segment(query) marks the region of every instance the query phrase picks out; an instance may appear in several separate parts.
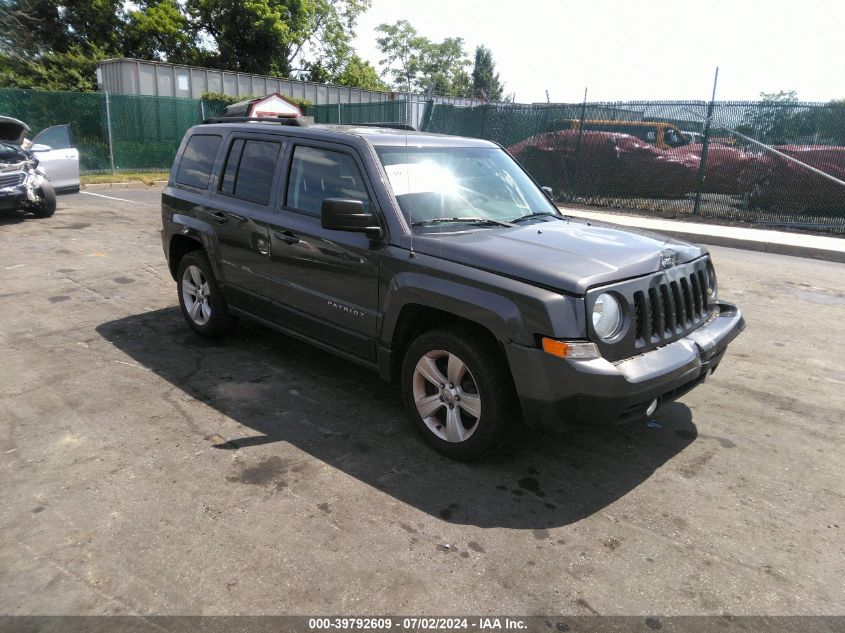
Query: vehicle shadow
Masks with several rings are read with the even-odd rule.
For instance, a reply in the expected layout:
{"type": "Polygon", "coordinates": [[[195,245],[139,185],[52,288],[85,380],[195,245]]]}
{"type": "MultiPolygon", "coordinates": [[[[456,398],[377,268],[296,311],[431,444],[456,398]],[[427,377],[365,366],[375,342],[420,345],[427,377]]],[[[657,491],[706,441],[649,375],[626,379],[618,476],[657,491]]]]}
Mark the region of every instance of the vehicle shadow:
{"type": "Polygon", "coordinates": [[[2,210],[0,213],[0,226],[22,223],[29,215],[22,212],[14,210],[2,210]]]}
{"type": "Polygon", "coordinates": [[[129,357],[190,395],[261,435],[238,438],[207,438],[224,450],[248,451],[251,446],[286,441],[325,463],[419,510],[451,522],[488,527],[543,529],[569,524],[595,513],[631,491],[698,437],[688,407],[676,402],[658,411],[659,426],[642,423],[606,428],[589,426],[559,437],[525,430],[503,449],[483,461],[471,464],[455,463],[431,451],[406,420],[397,386],[384,383],[376,374],[259,325],[242,321],[236,332],[221,341],[209,341],[196,336],[185,324],[177,306],[106,322],[96,328],[99,334],[129,357]]]}

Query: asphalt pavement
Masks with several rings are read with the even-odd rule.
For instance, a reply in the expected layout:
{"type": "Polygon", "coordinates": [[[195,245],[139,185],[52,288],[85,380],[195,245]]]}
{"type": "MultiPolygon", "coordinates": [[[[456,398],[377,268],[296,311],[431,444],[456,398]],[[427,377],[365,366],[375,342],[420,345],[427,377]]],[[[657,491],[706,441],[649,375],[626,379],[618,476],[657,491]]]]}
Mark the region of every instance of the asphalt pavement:
{"type": "Polygon", "coordinates": [[[524,433],[502,452],[479,464],[455,464],[430,451],[405,419],[397,389],[365,370],[255,324],[244,321],[234,335],[216,343],[200,339],[185,326],[160,245],[159,190],[107,188],[59,198],[58,213],[47,221],[7,215],[0,222],[0,614],[511,614],[630,615],[663,614],[836,615],[845,612],[843,541],[845,346],[843,264],[713,246],[721,296],[740,305],[749,324],[709,382],[657,413],[655,421],[612,428],[586,428],[562,437],[524,433]]]}

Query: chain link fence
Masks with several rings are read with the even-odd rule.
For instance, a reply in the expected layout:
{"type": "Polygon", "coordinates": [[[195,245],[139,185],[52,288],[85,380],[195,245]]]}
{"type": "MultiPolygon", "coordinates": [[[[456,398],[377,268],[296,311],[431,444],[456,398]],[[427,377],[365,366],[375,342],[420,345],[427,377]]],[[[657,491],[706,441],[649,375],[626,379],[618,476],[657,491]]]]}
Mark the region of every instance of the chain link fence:
{"type": "Polygon", "coordinates": [[[365,123],[405,123],[407,119],[407,105],[405,100],[396,100],[371,103],[363,103],[359,104],[347,103],[326,104],[306,107],[304,114],[308,116],[313,116],[315,123],[348,124],[365,123]]]}
{"type": "MultiPolygon", "coordinates": [[[[334,104],[310,106],[305,111],[319,123],[407,123],[428,131],[490,139],[509,149],[541,184],[551,186],[560,202],[651,211],[666,216],[696,215],[761,224],[845,233],[845,188],[744,140],[739,134],[757,140],[837,178],[845,180],[845,104],[687,101],[663,102],[642,101],[574,104],[487,104],[401,94],[396,100],[364,104],[334,104]]],[[[25,120],[35,133],[52,125],[69,123],[80,153],[81,173],[139,170],[168,170],[185,130],[206,118],[221,116],[225,103],[171,97],[0,89],[0,114],[25,120]]]]}
{"type": "Polygon", "coordinates": [[[80,155],[80,169],[82,173],[98,173],[133,170],[168,170],[186,129],[219,112],[219,104],[188,99],[95,93],[55,92],[30,90],[0,89],[0,114],[20,119],[30,126],[33,136],[45,128],[60,124],[69,124],[80,155]]]}
{"type": "Polygon", "coordinates": [[[734,132],[757,140],[841,180],[845,178],[845,104],[748,102],[636,102],[612,103],[510,105],[500,104],[461,108],[431,103],[425,117],[427,131],[476,137],[494,141],[506,147],[542,185],[550,185],[561,202],[652,211],[669,216],[693,215],[789,227],[845,233],[845,187],[746,141],[734,132]],[[704,124],[710,114],[710,127],[704,124]]]}
{"type": "MultiPolygon", "coordinates": [[[[216,100],[201,100],[170,97],[100,93],[54,92],[36,90],[0,89],[0,114],[20,119],[30,126],[33,135],[50,126],[69,123],[80,155],[80,170],[84,174],[140,170],[169,170],[179,144],[186,130],[206,119],[222,116],[227,103],[216,100]]],[[[303,113],[314,118],[317,123],[405,123],[419,127],[429,99],[421,95],[398,94],[396,99],[369,103],[339,103],[307,106],[303,113]]],[[[480,101],[436,97],[431,102],[474,105],[480,101]]]]}

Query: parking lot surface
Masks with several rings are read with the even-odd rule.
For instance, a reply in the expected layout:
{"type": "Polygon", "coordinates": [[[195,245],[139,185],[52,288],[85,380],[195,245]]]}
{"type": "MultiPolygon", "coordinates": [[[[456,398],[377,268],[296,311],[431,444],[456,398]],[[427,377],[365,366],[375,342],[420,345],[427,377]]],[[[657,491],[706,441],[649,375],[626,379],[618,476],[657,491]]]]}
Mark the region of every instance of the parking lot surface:
{"type": "Polygon", "coordinates": [[[243,322],[235,334],[221,341],[202,341],[185,326],[161,248],[158,189],[111,189],[62,197],[55,217],[47,220],[2,216],[0,231],[0,614],[651,614],[842,614],[845,608],[843,419],[845,415],[845,265],[712,247],[722,297],[742,307],[748,324],[708,383],[656,413],[656,423],[584,429],[563,437],[523,433],[512,445],[480,464],[453,463],[430,451],[405,419],[397,389],[365,370],[255,324],[243,322]]]}

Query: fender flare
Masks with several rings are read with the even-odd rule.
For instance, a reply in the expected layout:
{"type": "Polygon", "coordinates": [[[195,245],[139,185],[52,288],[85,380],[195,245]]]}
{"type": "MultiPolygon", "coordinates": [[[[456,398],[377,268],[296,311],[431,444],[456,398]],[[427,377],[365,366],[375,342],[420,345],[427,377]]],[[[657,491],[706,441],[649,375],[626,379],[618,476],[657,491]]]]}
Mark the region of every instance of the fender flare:
{"type": "Polygon", "coordinates": [[[413,305],[436,309],[462,318],[486,328],[501,343],[515,341],[524,344],[533,344],[533,334],[525,330],[525,318],[516,304],[506,296],[492,291],[453,281],[412,272],[405,272],[396,275],[392,280],[384,301],[383,310],[384,315],[379,338],[382,345],[390,348],[403,307],[413,305]]]}
{"type": "MultiPolygon", "coordinates": [[[[171,228],[169,241],[167,246],[168,250],[168,260],[170,260],[170,249],[174,237],[181,236],[197,241],[206,252],[214,274],[219,283],[223,283],[219,263],[221,255],[218,239],[215,231],[209,224],[189,215],[174,213],[170,219],[171,228]]],[[[175,271],[171,265],[171,272],[175,277],[175,271]]]]}

